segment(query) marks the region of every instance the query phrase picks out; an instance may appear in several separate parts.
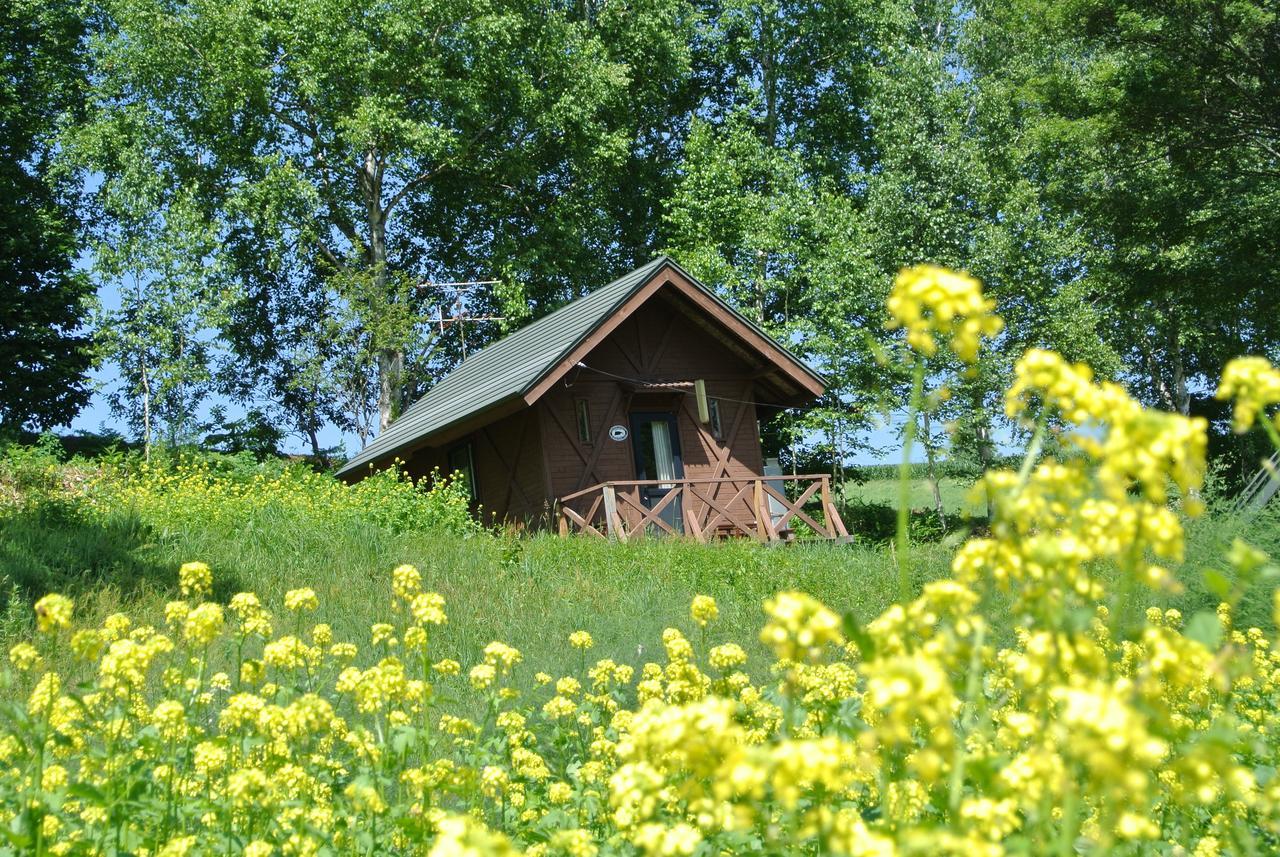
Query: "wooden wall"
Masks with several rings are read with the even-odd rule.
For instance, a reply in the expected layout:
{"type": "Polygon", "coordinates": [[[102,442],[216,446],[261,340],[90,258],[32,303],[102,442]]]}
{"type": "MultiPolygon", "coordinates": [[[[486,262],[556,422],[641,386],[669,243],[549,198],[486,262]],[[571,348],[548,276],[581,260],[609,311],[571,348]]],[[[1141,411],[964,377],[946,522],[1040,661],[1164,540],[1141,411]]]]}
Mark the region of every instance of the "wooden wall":
{"type": "MultiPolygon", "coordinates": [[[[483,519],[539,527],[552,525],[552,505],[558,497],[607,481],[636,480],[631,438],[618,442],[608,438],[608,428],[616,423],[630,428],[630,411],[676,411],[685,477],[689,479],[740,478],[761,475],[763,467],[755,405],[759,370],[694,319],[699,311],[658,294],[632,314],[582,360],[586,368],[573,369],[530,408],[497,421],[446,447],[421,449],[408,457],[407,470],[416,477],[428,474],[434,466],[446,471],[447,452],[458,443],[471,442],[483,519]],[[706,382],[708,397],[719,400],[723,437],[713,437],[710,427],[699,423],[691,381],[700,378],[706,382]],[[577,426],[577,400],[586,399],[590,415],[590,441],[581,442],[577,426]],[[659,390],[644,386],[653,382],[678,382],[686,385],[659,390]]],[[[727,484],[713,492],[713,499],[726,503],[737,489],[727,484]]],[[[735,502],[733,510],[751,519],[750,497],[735,502]]]]}
{"type": "MultiPolygon", "coordinates": [[[[679,438],[686,479],[757,476],[763,467],[755,409],[754,369],[670,302],[658,299],[645,304],[581,361],[589,368],[576,369],[538,402],[552,496],[560,497],[603,481],[636,479],[631,437],[621,443],[608,438],[608,427],[618,423],[630,429],[630,410],[676,410],[678,417],[679,438]],[[719,399],[723,438],[716,438],[697,419],[696,401],[691,387],[656,393],[611,376],[648,381],[706,381],[708,397],[719,399]],[[580,398],[589,402],[592,441],[581,443],[576,426],[576,402],[580,398]]],[[[733,494],[731,487],[724,486],[725,495],[733,494]]]]}
{"type": "Polygon", "coordinates": [[[520,526],[547,527],[551,516],[551,504],[546,492],[546,478],[539,421],[536,413],[531,408],[486,426],[443,448],[425,448],[408,457],[407,467],[408,473],[416,478],[428,475],[434,467],[447,472],[448,452],[458,445],[471,443],[479,507],[484,523],[503,522],[520,526]]]}

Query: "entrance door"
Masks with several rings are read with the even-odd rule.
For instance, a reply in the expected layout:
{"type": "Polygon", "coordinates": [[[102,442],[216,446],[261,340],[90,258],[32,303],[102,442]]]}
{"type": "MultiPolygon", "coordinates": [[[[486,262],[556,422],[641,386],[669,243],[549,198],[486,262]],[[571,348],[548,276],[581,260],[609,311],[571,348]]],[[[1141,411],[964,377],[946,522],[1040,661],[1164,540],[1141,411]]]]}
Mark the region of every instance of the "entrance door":
{"type": "MultiPolygon", "coordinates": [[[[630,415],[637,480],[669,480],[682,479],[684,475],[676,415],[672,412],[634,412],[630,415]]],[[[673,483],[663,483],[641,487],[639,493],[641,501],[647,508],[652,508],[677,486],[673,483]]],[[[683,532],[682,512],[680,499],[676,498],[663,509],[659,516],[677,532],[683,532]]]]}

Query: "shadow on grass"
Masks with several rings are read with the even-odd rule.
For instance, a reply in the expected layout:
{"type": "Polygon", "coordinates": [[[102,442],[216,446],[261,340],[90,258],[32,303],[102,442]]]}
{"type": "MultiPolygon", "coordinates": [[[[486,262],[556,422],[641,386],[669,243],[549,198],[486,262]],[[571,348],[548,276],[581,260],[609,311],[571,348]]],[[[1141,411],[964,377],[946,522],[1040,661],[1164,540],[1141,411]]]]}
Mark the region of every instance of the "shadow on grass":
{"type": "MultiPolygon", "coordinates": [[[[126,597],[145,591],[174,589],[178,571],[159,552],[155,535],[134,513],[119,511],[98,517],[69,502],[45,501],[24,510],[0,516],[0,584],[6,590],[16,585],[21,598],[30,601],[52,591],[74,595],[92,588],[112,587],[126,597]]],[[[218,589],[236,586],[234,581],[222,580],[218,589]]],[[[8,591],[0,593],[0,599],[8,597],[8,591]]]]}

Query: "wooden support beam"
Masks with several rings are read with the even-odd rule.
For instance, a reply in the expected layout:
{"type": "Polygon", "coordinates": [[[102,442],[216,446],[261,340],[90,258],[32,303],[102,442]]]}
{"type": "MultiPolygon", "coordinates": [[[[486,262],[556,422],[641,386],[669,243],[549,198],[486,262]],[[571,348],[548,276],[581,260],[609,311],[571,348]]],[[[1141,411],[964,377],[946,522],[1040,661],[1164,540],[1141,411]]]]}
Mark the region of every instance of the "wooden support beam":
{"type": "Polygon", "coordinates": [[[607,534],[625,543],[629,540],[627,534],[618,515],[615,487],[610,484],[604,484],[602,491],[606,522],[607,534]]]}

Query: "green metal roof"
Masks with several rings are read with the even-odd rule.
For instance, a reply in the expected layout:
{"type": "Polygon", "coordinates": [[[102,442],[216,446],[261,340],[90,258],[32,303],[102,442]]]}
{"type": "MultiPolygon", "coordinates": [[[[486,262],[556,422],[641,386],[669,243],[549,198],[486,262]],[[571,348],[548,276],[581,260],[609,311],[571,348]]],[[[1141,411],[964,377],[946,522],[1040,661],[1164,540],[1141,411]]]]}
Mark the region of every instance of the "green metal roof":
{"type": "MultiPolygon", "coordinates": [[[[674,268],[731,312],[713,293],[664,255],[530,324],[468,357],[388,426],[385,431],[337,471],[340,476],[372,463],[392,456],[430,436],[493,407],[525,395],[665,265],[674,268]]],[[[821,377],[788,351],[794,361],[821,382],[821,377]]],[[[763,336],[768,335],[739,315],[763,336]]]]}

